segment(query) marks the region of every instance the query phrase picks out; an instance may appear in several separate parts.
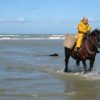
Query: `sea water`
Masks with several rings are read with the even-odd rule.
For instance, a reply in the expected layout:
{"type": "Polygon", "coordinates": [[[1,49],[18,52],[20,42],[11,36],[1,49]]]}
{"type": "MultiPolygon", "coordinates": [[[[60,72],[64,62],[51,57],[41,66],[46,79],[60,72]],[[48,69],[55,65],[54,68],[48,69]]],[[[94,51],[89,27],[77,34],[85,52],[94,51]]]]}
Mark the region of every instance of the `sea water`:
{"type": "MultiPolygon", "coordinates": [[[[10,35],[4,34],[6,35],[0,35],[0,100],[100,100],[100,60],[99,62],[100,57],[99,54],[97,54],[95,63],[92,72],[85,74],[81,72],[78,71],[83,69],[82,63],[78,68],[75,64],[75,60],[71,59],[70,57],[69,65],[69,69],[73,71],[74,72],[69,73],[65,73],[63,72],[64,68],[64,50],[63,43],[64,35],[46,35],[42,34],[38,35],[24,35],[26,34],[20,35],[10,35]],[[48,55],[55,53],[59,54],[59,56],[57,57],[52,57],[48,55]]],[[[87,61],[88,66],[89,66],[89,62],[87,61]]]]}

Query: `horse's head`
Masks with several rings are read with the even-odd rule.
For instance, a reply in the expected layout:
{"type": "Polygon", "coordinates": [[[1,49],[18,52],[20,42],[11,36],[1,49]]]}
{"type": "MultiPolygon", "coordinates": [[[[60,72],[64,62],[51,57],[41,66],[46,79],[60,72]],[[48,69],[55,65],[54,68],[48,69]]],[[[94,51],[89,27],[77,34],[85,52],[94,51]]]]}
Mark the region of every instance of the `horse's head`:
{"type": "Polygon", "coordinates": [[[92,31],[90,35],[95,38],[95,43],[99,49],[100,47],[100,30],[98,29],[96,29],[92,31]]]}

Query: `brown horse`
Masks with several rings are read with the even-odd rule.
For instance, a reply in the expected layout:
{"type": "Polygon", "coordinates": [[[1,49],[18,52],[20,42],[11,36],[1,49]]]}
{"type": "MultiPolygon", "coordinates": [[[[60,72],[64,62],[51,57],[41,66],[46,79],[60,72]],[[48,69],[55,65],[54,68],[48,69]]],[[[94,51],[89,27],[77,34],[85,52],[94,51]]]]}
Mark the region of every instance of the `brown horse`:
{"type": "Polygon", "coordinates": [[[71,55],[75,60],[76,58],[76,64],[79,65],[80,61],[82,61],[85,74],[87,71],[91,71],[93,67],[95,59],[96,54],[99,52],[100,44],[100,30],[96,29],[90,33],[89,35],[85,36],[85,38],[83,40],[81,47],[78,51],[77,53],[74,49],[75,47],[75,46],[71,49],[70,49],[66,47],[65,48],[65,67],[64,72],[68,72],[69,71],[68,68],[68,62],[71,55]],[[90,65],[89,69],[87,69],[86,60],[90,60],[90,65]]]}

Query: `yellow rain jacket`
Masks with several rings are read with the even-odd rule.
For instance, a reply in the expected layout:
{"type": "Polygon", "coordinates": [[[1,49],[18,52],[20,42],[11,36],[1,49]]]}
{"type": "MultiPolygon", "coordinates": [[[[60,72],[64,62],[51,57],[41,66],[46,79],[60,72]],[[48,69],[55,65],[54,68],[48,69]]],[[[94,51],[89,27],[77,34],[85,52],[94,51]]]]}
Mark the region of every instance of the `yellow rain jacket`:
{"type": "Polygon", "coordinates": [[[91,31],[91,26],[88,24],[84,24],[83,21],[81,21],[78,26],[78,34],[76,46],[78,48],[80,48],[82,43],[83,38],[86,33],[86,32],[91,31]]]}

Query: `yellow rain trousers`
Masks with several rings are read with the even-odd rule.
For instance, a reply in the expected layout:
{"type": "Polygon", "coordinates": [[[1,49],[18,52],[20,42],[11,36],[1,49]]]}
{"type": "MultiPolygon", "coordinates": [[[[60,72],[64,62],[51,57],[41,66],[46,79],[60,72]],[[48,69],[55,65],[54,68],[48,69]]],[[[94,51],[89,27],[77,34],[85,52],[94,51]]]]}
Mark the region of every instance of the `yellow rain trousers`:
{"type": "Polygon", "coordinates": [[[76,44],[77,49],[78,48],[80,48],[83,40],[83,38],[86,32],[91,31],[91,26],[88,24],[84,24],[83,21],[81,21],[78,26],[78,36],[76,44]]]}

